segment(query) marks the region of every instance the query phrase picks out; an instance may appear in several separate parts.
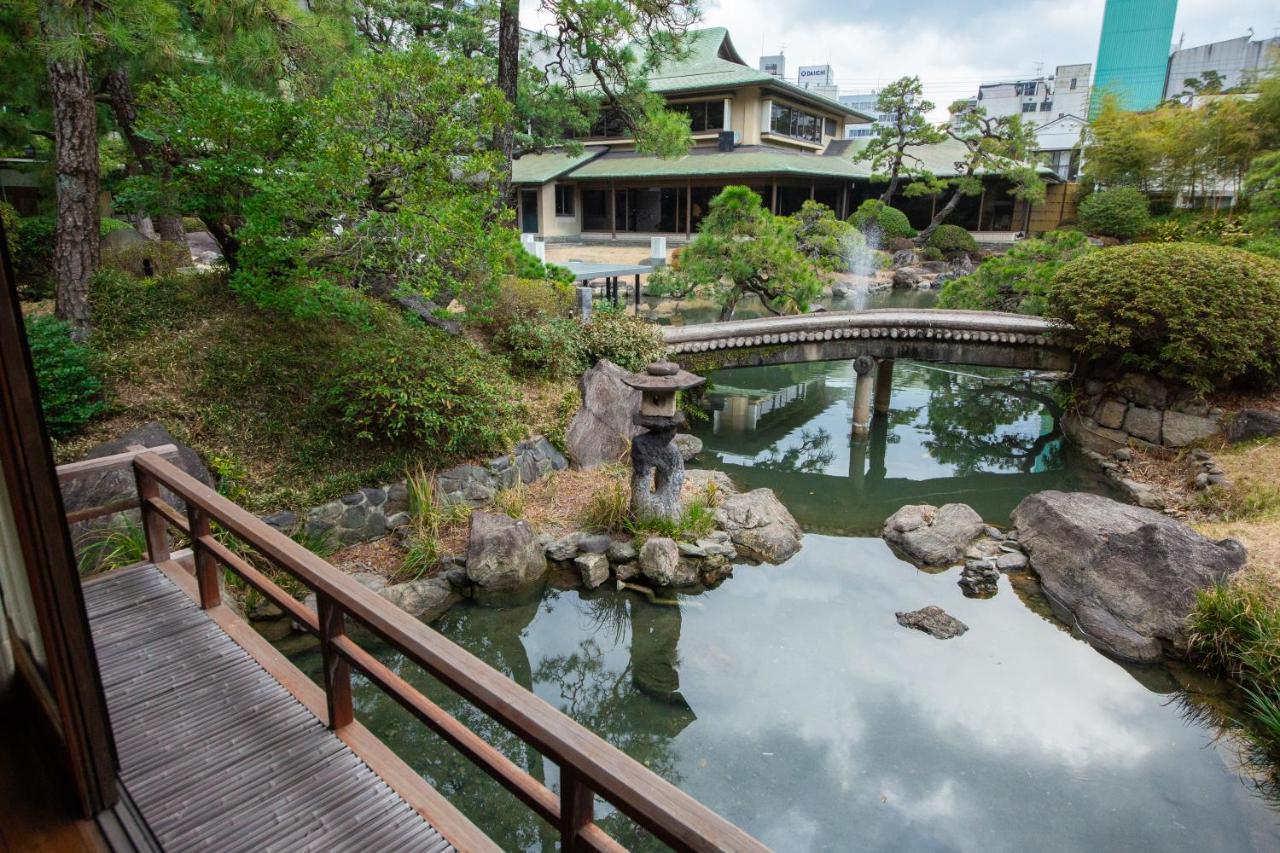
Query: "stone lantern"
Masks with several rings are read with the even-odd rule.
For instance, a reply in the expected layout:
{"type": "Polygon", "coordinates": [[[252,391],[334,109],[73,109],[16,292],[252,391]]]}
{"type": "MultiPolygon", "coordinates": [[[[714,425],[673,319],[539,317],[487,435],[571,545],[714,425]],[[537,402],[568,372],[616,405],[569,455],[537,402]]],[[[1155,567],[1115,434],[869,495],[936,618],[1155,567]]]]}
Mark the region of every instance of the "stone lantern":
{"type": "Polygon", "coordinates": [[[684,477],[684,462],[682,454],[672,441],[684,418],[676,409],[676,395],[678,391],[696,387],[705,382],[705,378],[680,369],[677,364],[670,362],[653,362],[643,372],[632,374],[623,379],[624,383],[642,393],[640,409],[633,421],[644,430],[633,439],[631,450],[632,479],[631,486],[631,507],[633,515],[639,518],[661,517],[676,522],[681,517],[680,494],[684,477]]]}

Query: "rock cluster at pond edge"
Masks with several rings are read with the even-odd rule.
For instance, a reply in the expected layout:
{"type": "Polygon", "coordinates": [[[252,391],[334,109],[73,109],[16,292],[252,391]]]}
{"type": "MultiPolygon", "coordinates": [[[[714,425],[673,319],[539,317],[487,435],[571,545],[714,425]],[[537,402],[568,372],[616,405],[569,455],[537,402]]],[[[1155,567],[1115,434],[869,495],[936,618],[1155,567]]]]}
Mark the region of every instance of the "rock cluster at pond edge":
{"type": "Polygon", "coordinates": [[[1225,580],[1245,564],[1244,547],[1232,540],[1212,542],[1185,525],[1155,511],[1092,494],[1046,491],[1025,498],[1013,511],[1016,532],[1047,597],[1064,620],[1074,625],[1092,645],[1116,657],[1137,662],[1155,662],[1167,652],[1184,655],[1187,647],[1186,618],[1195,605],[1197,592],[1225,580]]]}
{"type": "Polygon", "coordinates": [[[916,563],[927,566],[940,566],[953,564],[961,560],[972,542],[986,532],[986,526],[980,516],[966,504],[952,503],[939,508],[926,504],[905,506],[893,514],[885,523],[882,534],[884,539],[916,563]]]}

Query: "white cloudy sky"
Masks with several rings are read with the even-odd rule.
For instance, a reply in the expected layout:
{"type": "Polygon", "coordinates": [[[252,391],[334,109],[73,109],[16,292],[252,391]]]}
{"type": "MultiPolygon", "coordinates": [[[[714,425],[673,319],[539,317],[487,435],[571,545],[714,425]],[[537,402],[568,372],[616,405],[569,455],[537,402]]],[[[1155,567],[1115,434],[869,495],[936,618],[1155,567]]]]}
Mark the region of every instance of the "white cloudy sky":
{"type": "MultiPolygon", "coordinates": [[[[919,74],[925,83],[926,94],[942,107],[958,98],[975,94],[978,82],[1032,76],[1041,62],[1049,73],[1055,65],[1094,61],[1105,0],[937,0],[703,0],[705,25],[725,26],[743,57],[754,64],[761,52],[771,54],[785,48],[791,78],[799,65],[831,64],[841,91],[866,91],[905,74],[919,74]]],[[[1252,26],[1258,38],[1280,32],[1280,4],[1273,0],[1180,0],[1172,41],[1184,33],[1186,47],[1245,35],[1252,26]]],[[[522,8],[525,26],[536,23],[536,0],[524,0],[522,8]]]]}

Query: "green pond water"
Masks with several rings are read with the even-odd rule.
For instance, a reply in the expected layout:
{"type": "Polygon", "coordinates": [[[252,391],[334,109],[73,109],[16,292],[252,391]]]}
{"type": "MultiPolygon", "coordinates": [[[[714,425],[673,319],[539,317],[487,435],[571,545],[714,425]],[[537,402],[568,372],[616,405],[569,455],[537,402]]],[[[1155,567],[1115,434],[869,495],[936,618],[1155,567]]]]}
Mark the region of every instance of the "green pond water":
{"type": "MultiPolygon", "coordinates": [[[[679,597],[680,607],[653,605],[634,593],[602,589],[587,594],[554,582],[522,604],[499,608],[463,603],[435,623],[440,631],[779,851],[1271,851],[1280,849],[1276,812],[1241,769],[1237,747],[1211,724],[1222,688],[1184,671],[1123,666],[1093,651],[1053,619],[1030,579],[1003,577],[996,597],[982,601],[961,595],[957,569],[928,574],[898,559],[872,532],[903,503],[963,500],[999,524],[1023,495],[1046,488],[1105,490],[1103,482],[1060,443],[1040,385],[997,371],[956,375],[909,364],[896,365],[892,413],[865,442],[850,442],[853,374],[845,363],[721,371],[711,377],[713,417],[695,427],[706,447],[695,465],[723,469],[742,486],[774,488],[807,531],[802,551],[783,566],[740,566],[716,589],[679,597]],[[939,604],[970,627],[964,636],[944,642],[897,625],[894,612],[939,604]]],[[[360,681],[356,691],[358,716],[507,850],[554,850],[554,835],[511,797],[377,691],[360,681]]],[[[554,789],[557,768],[395,655],[382,655],[403,675],[554,789]]],[[[601,804],[602,823],[627,846],[654,850],[656,843],[601,804]]],[[[320,672],[314,651],[293,656],[308,672],[320,672]]]]}

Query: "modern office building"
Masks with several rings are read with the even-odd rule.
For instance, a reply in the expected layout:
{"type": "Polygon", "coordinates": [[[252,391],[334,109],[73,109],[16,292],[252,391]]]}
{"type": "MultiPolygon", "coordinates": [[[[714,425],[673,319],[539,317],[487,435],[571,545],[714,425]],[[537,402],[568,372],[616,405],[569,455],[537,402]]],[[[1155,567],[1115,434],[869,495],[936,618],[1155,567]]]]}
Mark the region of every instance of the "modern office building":
{"type": "Polygon", "coordinates": [[[1158,106],[1164,95],[1177,0],[1107,0],[1098,51],[1090,110],[1091,116],[1096,115],[1105,96],[1114,95],[1122,108],[1130,110],[1148,110],[1158,106]]]}
{"type": "Polygon", "coordinates": [[[1165,99],[1179,97],[1187,88],[1187,79],[1201,79],[1207,72],[1215,72],[1221,77],[1223,90],[1248,89],[1256,82],[1260,72],[1280,58],[1280,37],[1254,40],[1250,34],[1233,39],[1174,50],[1168,61],[1168,71],[1163,95],[1165,99]]]}
{"type": "Polygon", "coordinates": [[[893,115],[886,113],[877,112],[878,90],[867,93],[860,93],[840,95],[838,99],[841,103],[860,112],[874,116],[876,120],[869,124],[847,124],[845,130],[847,139],[856,139],[876,135],[880,126],[893,120],[893,115]]]}
{"type": "Polygon", "coordinates": [[[977,97],[971,100],[972,105],[983,107],[987,115],[995,117],[1021,115],[1025,122],[1038,126],[1044,125],[1070,115],[1084,118],[1088,113],[1091,87],[1090,82],[1091,65],[1087,63],[1057,66],[1053,75],[1026,79],[981,84],[977,97]]]}

